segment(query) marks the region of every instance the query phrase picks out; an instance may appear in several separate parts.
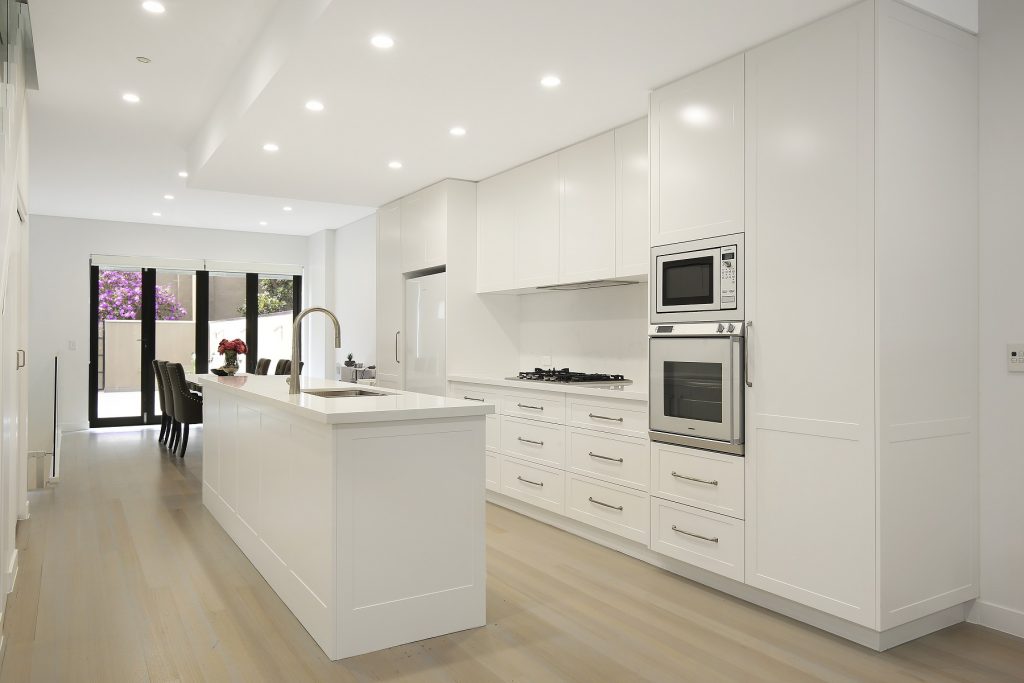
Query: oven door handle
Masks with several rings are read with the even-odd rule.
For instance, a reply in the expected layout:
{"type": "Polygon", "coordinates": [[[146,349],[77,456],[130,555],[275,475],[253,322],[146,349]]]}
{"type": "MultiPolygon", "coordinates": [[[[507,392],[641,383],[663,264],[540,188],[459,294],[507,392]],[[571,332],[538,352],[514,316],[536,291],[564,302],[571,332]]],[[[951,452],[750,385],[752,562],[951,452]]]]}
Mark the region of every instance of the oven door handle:
{"type": "Polygon", "coordinates": [[[746,386],[750,388],[754,387],[752,375],[750,369],[750,348],[752,336],[753,321],[746,321],[746,337],[744,341],[744,374],[746,386]]]}

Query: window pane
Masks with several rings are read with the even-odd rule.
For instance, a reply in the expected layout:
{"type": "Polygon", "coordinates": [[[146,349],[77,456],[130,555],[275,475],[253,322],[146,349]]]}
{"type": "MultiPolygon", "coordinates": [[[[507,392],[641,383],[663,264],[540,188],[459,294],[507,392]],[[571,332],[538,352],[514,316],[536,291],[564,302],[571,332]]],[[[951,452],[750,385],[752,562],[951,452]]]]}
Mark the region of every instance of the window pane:
{"type": "MultiPolygon", "coordinates": [[[[238,339],[246,340],[246,325],[245,310],[246,278],[245,274],[227,273],[211,273],[209,279],[209,368],[220,367],[226,362],[223,356],[216,351],[221,339],[233,340],[238,339]]],[[[245,367],[245,354],[238,354],[238,362],[241,372],[245,367]]]]}
{"type": "Polygon", "coordinates": [[[98,279],[97,394],[97,418],[104,418],[141,416],[141,316],[142,272],[138,269],[100,269],[98,279]]]}
{"type": "Polygon", "coordinates": [[[273,372],[279,359],[291,359],[292,347],[293,295],[293,276],[280,276],[260,274],[258,281],[258,352],[260,357],[271,359],[270,372],[273,372]]]}
{"type": "MultiPolygon", "coordinates": [[[[155,302],[156,306],[155,337],[155,359],[173,363],[181,363],[186,373],[195,373],[195,273],[190,271],[157,270],[156,275],[155,302]]],[[[155,409],[159,411],[160,401],[157,393],[154,402],[155,409]]],[[[159,392],[159,384],[154,380],[154,391],[159,392]]]]}

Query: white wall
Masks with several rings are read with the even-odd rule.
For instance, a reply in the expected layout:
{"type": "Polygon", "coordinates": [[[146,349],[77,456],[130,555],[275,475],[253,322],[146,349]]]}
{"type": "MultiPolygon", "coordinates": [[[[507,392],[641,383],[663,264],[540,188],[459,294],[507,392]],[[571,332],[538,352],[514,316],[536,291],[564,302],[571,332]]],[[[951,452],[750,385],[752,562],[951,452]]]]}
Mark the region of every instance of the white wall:
{"type": "MultiPolygon", "coordinates": [[[[335,275],[334,270],[335,230],[329,229],[316,232],[308,238],[308,259],[303,285],[304,308],[318,306],[335,312],[335,275]]],[[[304,318],[302,336],[302,358],[305,363],[302,374],[306,376],[333,379],[336,356],[334,345],[334,330],[327,317],[320,313],[314,313],[304,318]]]]}
{"type": "Polygon", "coordinates": [[[1008,374],[1005,361],[1006,343],[1024,341],[1024,305],[1021,301],[1024,281],[1019,255],[1024,253],[1024,235],[1020,207],[1020,191],[1024,184],[1024,127],[1024,88],[1020,79],[1024,71],[1024,3],[1019,0],[982,0],[980,40],[980,111],[981,340],[980,375],[981,531],[981,596],[972,614],[972,620],[1024,637],[1024,418],[1024,374],[1008,374]]]}
{"type": "Polygon", "coordinates": [[[198,259],[203,258],[259,263],[283,263],[305,265],[307,257],[307,237],[287,236],[32,215],[30,232],[30,314],[29,318],[30,384],[30,450],[49,449],[52,420],[52,360],[55,354],[61,354],[60,408],[62,425],[66,428],[85,428],[88,422],[89,301],[89,258],[92,253],[198,259]]]}
{"type": "Polygon", "coordinates": [[[367,366],[375,364],[376,304],[376,214],[335,230],[334,279],[334,310],[341,323],[342,335],[342,347],[338,359],[343,361],[350,352],[356,362],[367,366]]]}
{"type": "Polygon", "coordinates": [[[648,292],[646,284],[642,284],[597,289],[524,295],[520,297],[519,371],[544,366],[545,356],[550,356],[552,365],[559,368],[565,367],[586,372],[600,372],[612,374],[623,374],[640,389],[648,385],[647,349],[648,345],[648,292]]]}

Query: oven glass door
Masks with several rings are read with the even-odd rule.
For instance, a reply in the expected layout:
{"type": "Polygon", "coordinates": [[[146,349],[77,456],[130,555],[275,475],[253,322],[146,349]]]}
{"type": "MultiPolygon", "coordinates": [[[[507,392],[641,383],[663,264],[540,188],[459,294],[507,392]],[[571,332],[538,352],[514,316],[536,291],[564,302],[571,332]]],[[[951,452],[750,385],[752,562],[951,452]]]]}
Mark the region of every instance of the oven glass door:
{"type": "Polygon", "coordinates": [[[664,255],[658,257],[656,262],[657,292],[657,313],[666,313],[686,311],[719,310],[721,306],[720,279],[720,248],[699,251],[664,255]]]}
{"type": "Polygon", "coordinates": [[[651,430],[729,442],[733,437],[733,381],[734,365],[733,342],[728,338],[665,337],[650,339],[650,385],[651,389],[650,424],[651,430]]]}

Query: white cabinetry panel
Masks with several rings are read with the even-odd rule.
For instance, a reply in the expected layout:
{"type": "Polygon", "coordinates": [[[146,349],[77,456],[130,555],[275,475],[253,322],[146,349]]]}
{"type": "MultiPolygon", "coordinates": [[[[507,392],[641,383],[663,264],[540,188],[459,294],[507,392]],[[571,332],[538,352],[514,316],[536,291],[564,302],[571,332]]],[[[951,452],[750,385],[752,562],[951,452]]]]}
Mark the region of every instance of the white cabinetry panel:
{"type": "Polygon", "coordinates": [[[540,421],[517,418],[504,415],[501,418],[500,432],[501,436],[501,448],[503,452],[553,467],[565,468],[565,427],[540,421]]]}
{"type": "Polygon", "coordinates": [[[501,493],[548,510],[564,514],[565,475],[563,471],[520,460],[503,454],[500,467],[501,485],[501,493]]]}
{"type": "Polygon", "coordinates": [[[651,469],[650,462],[649,443],[647,439],[599,433],[584,429],[569,428],[569,438],[568,467],[571,471],[623,485],[645,490],[649,487],[651,469]]]}
{"type": "Polygon", "coordinates": [[[648,119],[644,118],[615,130],[616,200],[616,260],[615,273],[616,277],[648,275],[650,255],[649,249],[650,239],[650,200],[649,187],[650,169],[648,149],[648,119]]]}
{"type": "Polygon", "coordinates": [[[744,522],[735,519],[652,497],[651,502],[651,548],[657,552],[739,581],[744,578],[744,522]]]}
{"type": "Polygon", "coordinates": [[[744,55],[739,55],[702,71],[654,91],[650,102],[651,170],[651,245],[655,246],[744,231],[744,55]]]}
{"type": "Polygon", "coordinates": [[[477,281],[476,289],[478,293],[508,290],[515,288],[514,278],[516,179],[511,171],[480,181],[477,190],[477,281]]]}
{"type": "Polygon", "coordinates": [[[376,348],[377,382],[381,387],[402,389],[402,377],[400,360],[402,347],[400,336],[404,315],[404,285],[401,263],[401,205],[397,202],[379,208],[377,215],[377,269],[376,348]]]}
{"type": "Polygon", "coordinates": [[[740,519],[744,518],[744,461],[741,457],[653,442],[651,448],[653,486],[651,494],[684,504],[740,519]]]}
{"type": "Polygon", "coordinates": [[[401,272],[409,272],[444,265],[446,261],[446,198],[445,183],[441,182],[423,189],[401,199],[401,272]]]}
{"type": "Polygon", "coordinates": [[[570,474],[567,481],[566,504],[566,512],[567,516],[646,545],[649,540],[650,517],[649,496],[645,493],[624,487],[576,475],[570,474]]]}
{"type": "Polygon", "coordinates": [[[560,181],[558,167],[558,154],[552,154],[511,170],[515,193],[514,230],[514,287],[530,287],[557,282],[559,263],[559,221],[560,181]]]}
{"type": "Polygon", "coordinates": [[[616,256],[615,251],[615,132],[608,132],[562,150],[558,155],[558,168],[561,179],[560,219],[558,230],[560,243],[558,282],[567,283],[613,277],[615,273],[616,256]]]}

